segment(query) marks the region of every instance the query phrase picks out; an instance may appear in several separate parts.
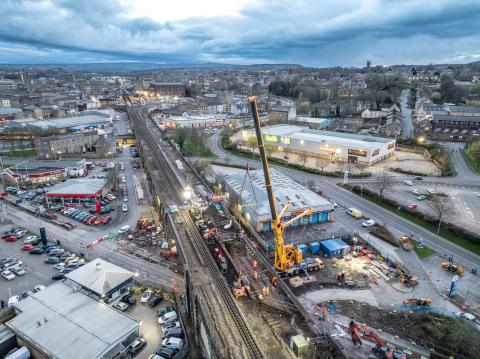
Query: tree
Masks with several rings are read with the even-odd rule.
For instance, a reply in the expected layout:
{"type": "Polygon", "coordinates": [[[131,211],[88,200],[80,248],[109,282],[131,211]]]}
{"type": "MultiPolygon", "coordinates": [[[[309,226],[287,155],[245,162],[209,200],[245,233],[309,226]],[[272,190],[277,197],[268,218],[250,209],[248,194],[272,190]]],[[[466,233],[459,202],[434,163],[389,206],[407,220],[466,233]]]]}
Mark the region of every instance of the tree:
{"type": "Polygon", "coordinates": [[[310,112],[310,108],[311,106],[309,101],[301,102],[298,108],[299,113],[306,113],[310,112]]]}
{"type": "Polygon", "coordinates": [[[250,136],[246,141],[246,147],[250,149],[252,152],[252,158],[254,157],[255,151],[255,150],[258,146],[258,142],[256,137],[254,136],[250,136]]]}
{"type": "Polygon", "coordinates": [[[383,171],[374,176],[373,180],[373,184],[377,191],[380,198],[383,198],[384,193],[390,189],[392,187],[393,181],[391,174],[385,171],[383,171]]]}
{"type": "Polygon", "coordinates": [[[193,164],[194,168],[200,173],[201,173],[205,171],[209,168],[210,165],[208,161],[206,160],[196,160],[198,161],[194,161],[193,164]]]}
{"type": "Polygon", "coordinates": [[[326,168],[328,166],[329,162],[328,160],[320,158],[317,158],[316,162],[315,163],[316,168],[321,170],[322,174],[324,172],[324,168],[326,168]]]}
{"type": "Polygon", "coordinates": [[[276,150],[276,146],[271,143],[266,143],[264,146],[265,151],[267,158],[270,158],[275,151],[276,150]]]}
{"type": "Polygon", "coordinates": [[[437,234],[440,234],[441,225],[444,218],[453,212],[454,207],[449,198],[444,196],[439,196],[437,193],[433,194],[428,202],[429,207],[433,210],[438,221],[437,234]]]}
{"type": "Polygon", "coordinates": [[[302,151],[299,155],[299,159],[302,163],[303,167],[305,167],[309,157],[307,153],[308,152],[302,151]]]}
{"type": "Polygon", "coordinates": [[[439,91],[442,97],[442,102],[449,102],[457,104],[461,101],[465,93],[462,87],[455,85],[454,81],[449,77],[442,77],[439,91]]]}
{"type": "Polygon", "coordinates": [[[362,176],[362,178],[364,178],[365,170],[368,166],[368,164],[363,162],[358,162],[356,165],[360,172],[362,176]]]}

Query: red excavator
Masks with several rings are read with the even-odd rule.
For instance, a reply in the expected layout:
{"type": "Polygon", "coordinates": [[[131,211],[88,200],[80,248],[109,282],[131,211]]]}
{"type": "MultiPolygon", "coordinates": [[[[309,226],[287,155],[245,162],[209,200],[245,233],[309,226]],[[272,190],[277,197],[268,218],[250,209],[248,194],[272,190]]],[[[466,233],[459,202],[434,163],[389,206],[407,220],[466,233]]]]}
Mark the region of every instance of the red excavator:
{"type": "Polygon", "coordinates": [[[377,344],[372,350],[377,358],[386,359],[406,359],[407,357],[405,353],[402,350],[394,348],[390,348],[384,340],[376,333],[368,328],[364,325],[357,324],[352,320],[349,325],[349,329],[348,330],[352,337],[354,345],[358,344],[363,345],[360,336],[360,329],[363,333],[363,338],[370,338],[377,344]]]}

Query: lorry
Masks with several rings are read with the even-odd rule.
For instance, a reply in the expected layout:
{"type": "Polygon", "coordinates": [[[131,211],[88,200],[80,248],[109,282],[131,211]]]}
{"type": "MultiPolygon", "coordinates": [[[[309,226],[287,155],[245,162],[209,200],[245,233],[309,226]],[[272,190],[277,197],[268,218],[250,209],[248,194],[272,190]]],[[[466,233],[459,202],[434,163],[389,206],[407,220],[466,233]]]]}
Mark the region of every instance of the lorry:
{"type": "Polygon", "coordinates": [[[413,248],[411,242],[412,238],[410,236],[404,235],[399,238],[399,241],[403,249],[409,251],[413,248]]]}
{"type": "Polygon", "coordinates": [[[464,270],[461,266],[448,262],[443,262],[441,265],[442,268],[448,271],[458,275],[461,276],[463,276],[464,272],[464,270]]]}
{"type": "Polygon", "coordinates": [[[307,272],[316,271],[324,268],[324,263],[319,258],[315,258],[310,257],[303,259],[300,263],[293,266],[287,271],[284,274],[288,276],[295,275],[297,275],[303,272],[307,272]]]}

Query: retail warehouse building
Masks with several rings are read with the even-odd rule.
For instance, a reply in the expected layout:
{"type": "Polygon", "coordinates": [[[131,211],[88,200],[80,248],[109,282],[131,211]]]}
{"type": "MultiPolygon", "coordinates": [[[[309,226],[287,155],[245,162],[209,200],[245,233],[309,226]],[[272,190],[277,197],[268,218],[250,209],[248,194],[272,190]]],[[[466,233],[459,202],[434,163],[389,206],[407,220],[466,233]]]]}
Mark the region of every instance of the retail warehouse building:
{"type": "MultiPolygon", "coordinates": [[[[276,125],[266,127],[262,130],[266,143],[275,144],[280,152],[287,148],[293,153],[300,153],[305,152],[312,157],[326,158],[333,161],[341,161],[353,163],[360,163],[371,165],[376,163],[392,155],[395,149],[395,140],[388,138],[351,134],[318,130],[305,127],[289,125],[276,125]]],[[[237,135],[241,141],[245,141],[250,137],[255,135],[254,129],[240,131],[237,135]]]]}
{"type": "MultiPolygon", "coordinates": [[[[243,216],[252,226],[258,232],[267,232],[271,230],[271,223],[272,219],[267,195],[265,187],[264,175],[262,170],[250,170],[247,175],[246,170],[241,170],[218,166],[214,166],[214,171],[222,177],[222,186],[229,194],[231,203],[240,204],[243,216]]],[[[298,220],[291,224],[291,227],[297,227],[309,224],[332,221],[334,205],[328,200],[274,169],[270,169],[271,176],[276,202],[278,213],[289,201],[291,205],[282,218],[287,220],[296,216],[308,209],[312,207],[313,213],[298,220]]]]}

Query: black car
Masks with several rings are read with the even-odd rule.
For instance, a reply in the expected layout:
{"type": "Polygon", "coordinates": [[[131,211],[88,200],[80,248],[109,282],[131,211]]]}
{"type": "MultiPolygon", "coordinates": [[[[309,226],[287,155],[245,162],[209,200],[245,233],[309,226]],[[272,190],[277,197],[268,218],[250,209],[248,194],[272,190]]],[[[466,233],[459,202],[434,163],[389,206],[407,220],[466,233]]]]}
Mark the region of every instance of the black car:
{"type": "Polygon", "coordinates": [[[157,305],[159,303],[163,300],[163,296],[153,295],[152,295],[148,302],[148,305],[153,306],[157,305]]]}
{"type": "Polygon", "coordinates": [[[135,297],[133,296],[135,295],[130,294],[126,296],[121,300],[124,302],[130,305],[135,305],[136,303],[137,302],[135,297]]]}
{"type": "Polygon", "coordinates": [[[60,280],[64,278],[65,277],[65,273],[60,272],[58,273],[53,276],[52,275],[52,280],[60,280]]]}
{"type": "Polygon", "coordinates": [[[29,254],[40,255],[44,253],[44,250],[41,248],[37,248],[39,247],[35,248],[30,251],[29,250],[29,254]]]}
{"type": "Polygon", "coordinates": [[[169,348],[160,347],[156,350],[155,354],[159,355],[163,358],[165,358],[169,359],[174,357],[175,353],[175,351],[169,348]]]}

